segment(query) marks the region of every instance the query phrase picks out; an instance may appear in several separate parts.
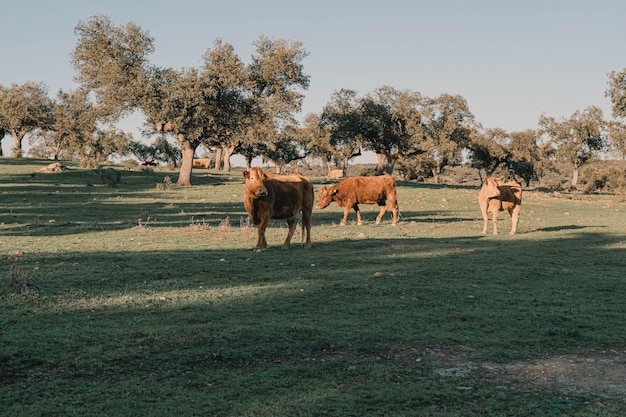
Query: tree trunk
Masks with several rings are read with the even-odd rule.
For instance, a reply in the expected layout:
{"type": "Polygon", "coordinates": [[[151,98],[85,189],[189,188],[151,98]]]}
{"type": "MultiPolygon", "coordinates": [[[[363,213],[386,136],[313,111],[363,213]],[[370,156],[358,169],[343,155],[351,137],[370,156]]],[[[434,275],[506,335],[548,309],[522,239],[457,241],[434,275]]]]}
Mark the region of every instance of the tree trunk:
{"type": "Polygon", "coordinates": [[[434,183],[436,184],[440,184],[440,179],[441,167],[442,166],[438,165],[436,167],[431,169],[431,170],[433,174],[434,183]]]}
{"type": "Polygon", "coordinates": [[[180,143],[181,147],[182,155],[182,161],[179,173],[179,177],[177,181],[176,185],[181,186],[191,186],[191,176],[193,164],[193,159],[195,151],[196,146],[191,142],[185,138],[184,134],[178,134],[178,139],[180,143]]]}
{"type": "Polygon", "coordinates": [[[12,135],[14,139],[14,142],[13,157],[17,158],[21,158],[23,156],[22,153],[22,142],[24,135],[21,135],[16,132],[12,132],[12,135]]]}
{"type": "Polygon", "coordinates": [[[217,171],[221,170],[222,166],[222,150],[221,148],[217,148],[215,152],[215,159],[214,166],[217,171]]]}
{"type": "Polygon", "coordinates": [[[380,174],[384,173],[386,157],[384,154],[376,154],[377,160],[376,174],[380,175],[380,174]]]}
{"type": "Polygon", "coordinates": [[[222,147],[223,155],[223,168],[224,172],[230,172],[231,168],[230,163],[230,158],[232,155],[234,151],[235,147],[233,146],[224,146],[222,147]]]}
{"type": "Polygon", "coordinates": [[[574,165],[574,167],[571,184],[571,188],[575,188],[577,187],[579,174],[580,168],[578,165],[574,165]]]}

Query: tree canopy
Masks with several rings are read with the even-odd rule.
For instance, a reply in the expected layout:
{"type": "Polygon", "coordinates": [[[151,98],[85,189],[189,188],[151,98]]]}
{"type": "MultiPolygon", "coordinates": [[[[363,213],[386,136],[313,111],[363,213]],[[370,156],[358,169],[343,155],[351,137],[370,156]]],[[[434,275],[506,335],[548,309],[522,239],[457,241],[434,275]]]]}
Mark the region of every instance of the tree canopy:
{"type": "Polygon", "coordinates": [[[303,72],[302,60],[308,55],[301,43],[282,40],[274,40],[261,36],[255,45],[256,50],[249,65],[245,66],[235,54],[232,46],[217,39],[214,44],[204,55],[204,65],[200,68],[159,68],[149,63],[148,55],[154,51],[153,40],[146,31],[131,23],[124,26],[114,26],[107,17],[98,16],[78,25],[76,30],[79,40],[73,55],[73,63],[79,74],[77,79],[86,90],[93,91],[112,118],[118,118],[127,111],[138,108],[146,115],[148,122],[154,124],[155,130],[171,132],[178,138],[183,157],[177,185],[191,185],[192,160],[196,149],[200,144],[220,148],[224,155],[225,169],[229,169],[228,160],[237,147],[253,147],[255,142],[264,141],[271,144],[277,141],[283,128],[294,121],[294,113],[300,110],[303,96],[300,90],[308,88],[310,77],[303,72]]]}

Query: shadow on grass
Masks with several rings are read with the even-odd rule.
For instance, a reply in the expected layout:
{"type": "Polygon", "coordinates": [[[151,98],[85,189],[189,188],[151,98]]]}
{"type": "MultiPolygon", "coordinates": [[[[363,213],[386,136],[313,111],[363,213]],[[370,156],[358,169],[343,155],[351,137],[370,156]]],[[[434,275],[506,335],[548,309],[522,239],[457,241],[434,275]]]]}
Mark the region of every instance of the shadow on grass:
{"type": "MultiPolygon", "coordinates": [[[[537,355],[566,353],[623,346],[626,336],[623,275],[626,257],[617,237],[596,233],[580,233],[559,239],[498,241],[469,236],[450,238],[386,238],[315,242],[312,250],[271,248],[263,253],[205,247],[188,250],[35,253],[24,256],[28,265],[37,265],[39,294],[4,296],[6,318],[0,338],[5,352],[0,362],[5,392],[28,385],[34,403],[48,396],[76,398],[75,381],[81,381],[83,404],[100,404],[87,394],[104,385],[112,396],[124,394],[150,408],[141,395],[128,390],[139,381],[164,388],[168,394],[154,390],[161,406],[199,399],[210,388],[210,406],[228,415],[245,402],[215,402],[215,398],[238,396],[245,385],[258,387],[246,397],[264,404],[273,400],[278,379],[288,386],[290,395],[281,400],[282,407],[295,407],[313,384],[345,385],[338,397],[347,400],[358,382],[367,379],[367,391],[355,391],[356,399],[366,392],[384,390],[391,380],[403,387],[398,398],[379,398],[376,406],[393,407],[415,401],[411,393],[422,393],[451,407],[449,392],[454,392],[462,411],[468,401],[483,401],[453,387],[482,384],[477,380],[442,376],[434,371],[442,366],[433,359],[422,360],[429,349],[446,350],[453,356],[463,352],[471,360],[517,361],[537,355]],[[170,390],[181,383],[185,392],[170,390]],[[49,388],[49,381],[67,381],[49,388]]],[[[503,405],[517,397],[519,387],[508,387],[508,396],[498,398],[503,405]]],[[[493,398],[495,382],[487,382],[479,397],[493,398]]]]}

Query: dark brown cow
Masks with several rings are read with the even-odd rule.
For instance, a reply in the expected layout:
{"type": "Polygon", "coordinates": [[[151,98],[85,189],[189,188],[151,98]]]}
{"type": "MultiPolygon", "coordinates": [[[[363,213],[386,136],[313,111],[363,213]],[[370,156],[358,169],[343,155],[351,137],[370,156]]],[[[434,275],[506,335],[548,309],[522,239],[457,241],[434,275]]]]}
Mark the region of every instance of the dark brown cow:
{"type": "Polygon", "coordinates": [[[314,187],[307,177],[296,174],[285,176],[275,177],[269,173],[265,174],[261,168],[253,167],[248,171],[244,171],[245,187],[244,206],[257,227],[258,239],[255,252],[268,248],[265,236],[265,230],[270,219],[286,219],[288,226],[288,235],[283,245],[283,249],[288,249],[296,227],[296,219],[301,211],[303,234],[306,230],[306,239],[305,246],[311,248],[310,230],[311,226],[311,218],[314,201],[314,187]]]}
{"type": "Polygon", "coordinates": [[[398,220],[398,211],[399,209],[396,196],[396,182],[394,178],[388,175],[373,177],[357,177],[347,178],[332,186],[322,188],[319,193],[318,208],[322,209],[327,207],[334,200],[340,207],[344,207],[344,215],[340,225],[346,225],[348,214],[353,207],[357,216],[358,225],[362,225],[362,220],[360,210],[358,204],[378,204],[380,208],[380,212],[376,218],[376,224],[379,224],[387,209],[386,201],[388,202],[393,213],[392,225],[396,225],[398,220]]]}
{"type": "Polygon", "coordinates": [[[479,194],[479,205],[484,219],[482,234],[486,234],[488,227],[488,217],[490,213],[492,214],[493,234],[497,234],[497,218],[499,211],[507,210],[511,216],[512,220],[512,226],[510,234],[515,234],[517,229],[521,209],[522,195],[522,187],[519,183],[512,181],[505,183],[493,177],[489,177],[484,182],[479,194]]]}

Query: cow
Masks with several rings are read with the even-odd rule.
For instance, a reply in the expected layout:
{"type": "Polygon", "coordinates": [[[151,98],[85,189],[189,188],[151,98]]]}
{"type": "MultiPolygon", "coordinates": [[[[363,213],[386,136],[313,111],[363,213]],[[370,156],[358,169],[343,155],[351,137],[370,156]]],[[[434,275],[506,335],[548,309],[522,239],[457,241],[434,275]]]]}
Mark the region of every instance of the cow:
{"type": "Polygon", "coordinates": [[[389,175],[372,177],[355,177],[347,178],[329,187],[320,188],[319,195],[318,208],[323,209],[327,207],[331,202],[335,201],[340,207],[344,207],[344,216],[339,225],[346,225],[348,214],[353,207],[357,217],[358,225],[362,225],[362,219],[359,207],[359,204],[378,204],[380,208],[380,212],[376,218],[376,224],[379,224],[387,209],[386,201],[388,202],[393,213],[392,225],[397,225],[399,208],[396,196],[396,182],[394,178],[389,175]]]}
{"type": "Polygon", "coordinates": [[[521,209],[522,195],[522,186],[515,181],[510,181],[505,183],[493,177],[489,177],[484,182],[481,188],[478,199],[483,218],[483,227],[482,234],[487,234],[488,224],[488,217],[490,213],[492,214],[493,232],[494,235],[498,234],[497,227],[497,218],[499,211],[507,210],[512,218],[512,225],[510,233],[512,235],[516,233],[521,209]]]}
{"type": "Polygon", "coordinates": [[[298,174],[294,174],[286,176],[274,176],[269,173],[264,173],[260,167],[253,167],[248,171],[244,171],[245,185],[244,206],[257,227],[258,239],[254,252],[258,252],[267,249],[267,242],[265,236],[265,231],[270,219],[286,219],[288,227],[287,237],[283,245],[283,249],[288,249],[296,227],[296,222],[301,212],[303,237],[306,230],[306,237],[305,248],[311,248],[311,242],[310,233],[312,212],[314,201],[314,188],[309,179],[298,174]]]}
{"type": "Polygon", "coordinates": [[[331,178],[335,179],[344,177],[344,175],[343,170],[339,169],[334,169],[329,171],[328,177],[331,178]]]}
{"type": "Polygon", "coordinates": [[[209,158],[199,158],[193,160],[193,168],[202,168],[209,169],[211,166],[211,159],[209,158]]]}

